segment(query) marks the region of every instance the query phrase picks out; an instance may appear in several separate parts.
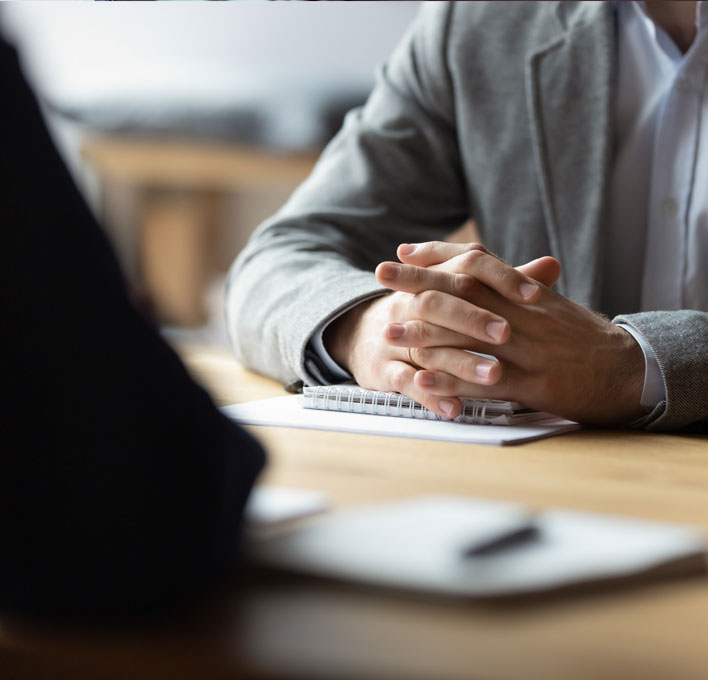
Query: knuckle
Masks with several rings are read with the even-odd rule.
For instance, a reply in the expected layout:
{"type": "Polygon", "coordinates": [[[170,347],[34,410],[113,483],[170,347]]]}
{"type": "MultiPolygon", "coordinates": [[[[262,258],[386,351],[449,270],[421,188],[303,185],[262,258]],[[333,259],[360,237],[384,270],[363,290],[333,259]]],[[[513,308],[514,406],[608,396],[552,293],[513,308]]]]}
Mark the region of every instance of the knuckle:
{"type": "Polygon", "coordinates": [[[520,282],[520,280],[524,278],[521,274],[511,267],[507,265],[503,265],[500,269],[499,273],[499,277],[503,283],[511,285],[516,284],[520,282]]]}
{"type": "Polygon", "coordinates": [[[475,382],[475,361],[468,355],[463,354],[457,358],[454,363],[454,367],[455,375],[467,382],[475,382]]]}
{"type": "Polygon", "coordinates": [[[441,394],[450,396],[462,394],[460,379],[459,381],[457,374],[448,370],[448,371],[438,373],[438,392],[441,394]]]}
{"type": "Polygon", "coordinates": [[[396,292],[391,295],[387,296],[389,301],[387,312],[387,316],[389,320],[394,321],[403,319],[413,297],[411,294],[402,292],[396,292]]]}
{"type": "Polygon", "coordinates": [[[403,273],[411,283],[416,284],[420,282],[422,278],[423,271],[421,268],[413,266],[407,266],[403,265],[403,273]]]}
{"type": "Polygon", "coordinates": [[[420,342],[425,343],[432,341],[432,335],[430,325],[424,322],[420,321],[415,324],[415,330],[414,328],[415,335],[420,342]]]}
{"type": "Polygon", "coordinates": [[[410,348],[410,354],[411,358],[420,366],[426,366],[430,364],[431,350],[424,348],[410,348]]]}
{"type": "Polygon", "coordinates": [[[426,290],[417,295],[416,298],[417,309],[421,316],[427,315],[436,307],[438,300],[438,295],[437,291],[430,290],[426,290]]]}
{"type": "Polygon", "coordinates": [[[478,308],[474,307],[470,307],[469,309],[465,311],[464,322],[464,327],[469,331],[476,331],[483,322],[482,314],[478,308]]]}
{"type": "Polygon", "coordinates": [[[400,367],[393,370],[390,376],[390,382],[392,390],[400,393],[405,389],[407,382],[406,371],[404,367],[400,367]]]}
{"type": "Polygon", "coordinates": [[[470,250],[463,254],[462,259],[462,264],[466,269],[471,270],[475,269],[480,266],[480,261],[486,259],[488,256],[485,250],[473,249],[475,250],[470,250]]]}
{"type": "Polygon", "coordinates": [[[416,255],[428,255],[435,250],[437,242],[426,241],[428,242],[423,242],[419,244],[416,250],[416,255]]]}
{"type": "Polygon", "coordinates": [[[464,274],[457,273],[459,274],[455,274],[454,283],[453,287],[456,294],[462,297],[471,297],[477,289],[479,284],[478,280],[474,277],[464,274]]]}
{"type": "Polygon", "coordinates": [[[424,342],[427,338],[428,333],[427,326],[425,323],[419,320],[415,320],[407,324],[406,342],[410,343],[413,342],[417,343],[424,342]]]}

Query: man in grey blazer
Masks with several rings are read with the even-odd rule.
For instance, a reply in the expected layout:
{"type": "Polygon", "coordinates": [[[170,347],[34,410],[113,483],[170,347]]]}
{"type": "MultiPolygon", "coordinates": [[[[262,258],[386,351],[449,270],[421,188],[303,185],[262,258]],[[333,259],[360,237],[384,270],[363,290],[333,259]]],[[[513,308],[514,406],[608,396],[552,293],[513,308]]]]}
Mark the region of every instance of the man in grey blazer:
{"type": "Polygon", "coordinates": [[[703,98],[708,67],[708,9],[694,3],[649,3],[429,3],[386,64],[365,107],[352,112],[310,176],[276,215],[260,226],[232,269],[227,295],[227,321],[237,356],[255,369],[286,382],[324,383],[353,378],[368,388],[399,391],[452,418],[460,411],[459,395],[509,399],[593,425],[635,425],[656,431],[705,426],[708,416],[708,202],[701,180],[708,180],[703,98]],[[472,216],[485,246],[445,244],[443,238],[472,216]]]}

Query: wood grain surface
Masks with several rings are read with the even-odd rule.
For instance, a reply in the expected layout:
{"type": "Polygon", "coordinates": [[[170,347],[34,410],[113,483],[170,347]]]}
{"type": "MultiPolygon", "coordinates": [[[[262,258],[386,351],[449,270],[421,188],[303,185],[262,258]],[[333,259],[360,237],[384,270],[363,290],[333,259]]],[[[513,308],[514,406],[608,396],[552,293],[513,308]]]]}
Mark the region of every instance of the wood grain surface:
{"type": "MultiPolygon", "coordinates": [[[[708,579],[704,576],[620,585],[493,603],[451,600],[392,592],[247,569],[198,610],[162,621],[95,630],[72,626],[0,621],[0,677],[189,678],[392,678],[444,680],[449,678],[590,679],[602,678],[695,679],[708,677],[708,579]]],[[[697,524],[708,531],[708,438],[625,431],[581,431],[514,447],[490,447],[280,428],[250,428],[269,450],[269,464],[260,482],[324,490],[338,507],[429,493],[456,493],[525,502],[533,507],[557,506],[697,524]]],[[[178,348],[193,374],[206,385],[218,405],[283,395],[282,387],[241,367],[226,351],[195,347],[178,348]]]]}

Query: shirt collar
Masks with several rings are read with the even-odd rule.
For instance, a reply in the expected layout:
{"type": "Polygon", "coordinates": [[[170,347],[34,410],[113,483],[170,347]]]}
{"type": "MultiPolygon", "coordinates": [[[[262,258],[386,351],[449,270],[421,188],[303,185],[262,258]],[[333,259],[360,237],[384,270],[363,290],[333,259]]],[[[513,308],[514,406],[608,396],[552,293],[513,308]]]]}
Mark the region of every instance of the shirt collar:
{"type": "MultiPolygon", "coordinates": [[[[682,54],[668,34],[652,20],[647,11],[645,0],[633,0],[632,4],[641,18],[652,38],[663,52],[674,62],[680,61],[685,55],[682,54]]],[[[702,0],[698,0],[696,4],[696,22],[697,34],[694,43],[698,41],[708,29],[708,2],[702,0]]]]}

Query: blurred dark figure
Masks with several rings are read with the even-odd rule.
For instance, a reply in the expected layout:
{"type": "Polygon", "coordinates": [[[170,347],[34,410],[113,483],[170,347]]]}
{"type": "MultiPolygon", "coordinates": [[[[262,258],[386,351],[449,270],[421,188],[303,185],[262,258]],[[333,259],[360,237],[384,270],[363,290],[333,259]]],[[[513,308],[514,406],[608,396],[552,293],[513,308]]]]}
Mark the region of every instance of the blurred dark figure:
{"type": "Polygon", "coordinates": [[[220,415],[205,392],[190,379],[179,359],[130,303],[118,265],[107,240],[87,208],[51,142],[35,100],[21,74],[14,50],[0,41],[0,92],[3,121],[0,133],[0,286],[2,322],[0,488],[0,610],[33,615],[103,615],[153,612],[194,598],[233,563],[243,505],[265,457],[255,440],[220,415]]]}

